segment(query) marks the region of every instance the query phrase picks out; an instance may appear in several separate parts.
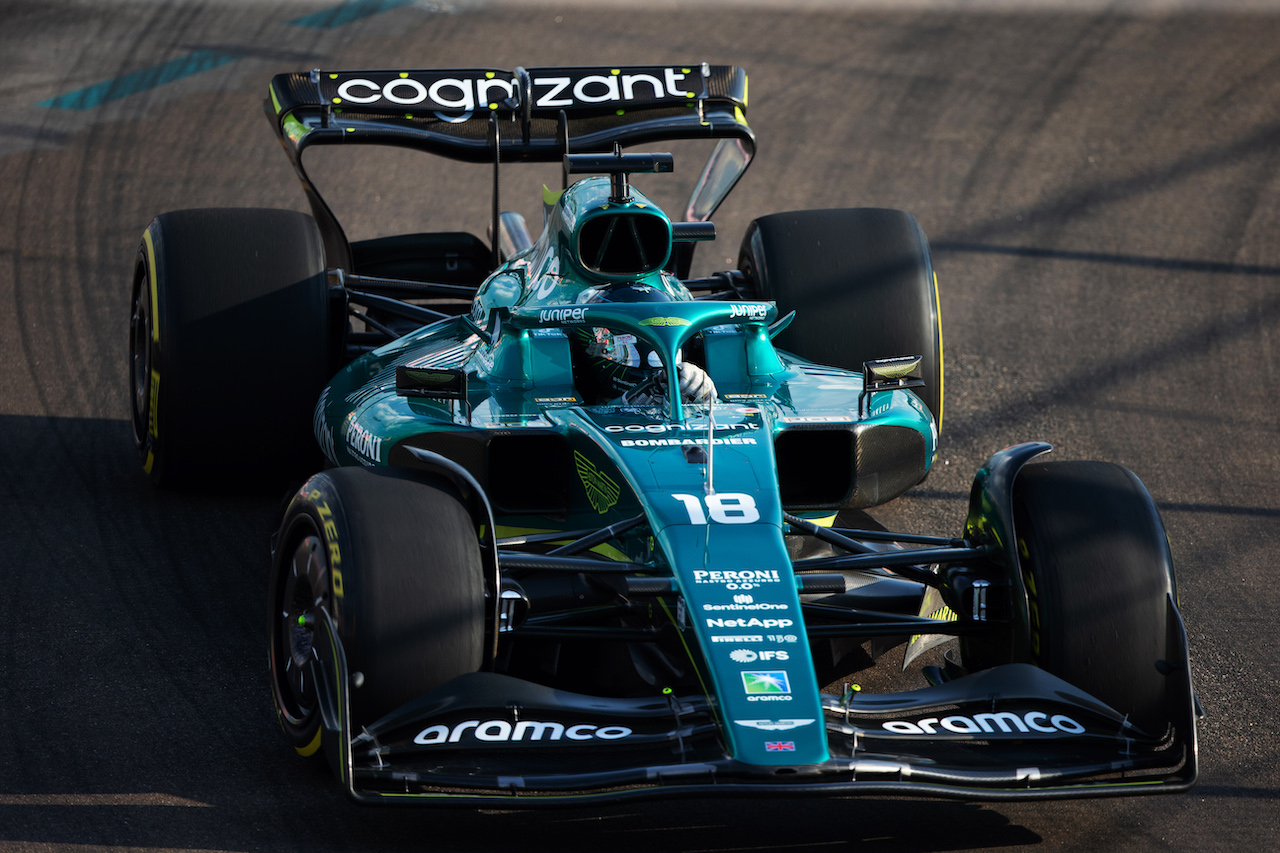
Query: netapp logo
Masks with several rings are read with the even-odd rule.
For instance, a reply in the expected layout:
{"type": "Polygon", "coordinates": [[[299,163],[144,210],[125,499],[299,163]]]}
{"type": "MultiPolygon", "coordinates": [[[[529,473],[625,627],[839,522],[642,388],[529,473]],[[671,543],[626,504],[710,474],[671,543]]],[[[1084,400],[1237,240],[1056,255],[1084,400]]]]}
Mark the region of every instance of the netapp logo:
{"type": "Polygon", "coordinates": [[[414,738],[414,743],[421,745],[430,745],[461,742],[465,735],[475,740],[486,742],[557,741],[565,738],[575,741],[587,741],[595,739],[616,740],[627,738],[632,734],[632,730],[624,726],[607,726],[599,727],[589,724],[564,725],[556,722],[520,721],[513,724],[505,720],[491,720],[485,721],[471,720],[458,723],[451,728],[444,725],[434,725],[425,729],[414,738]]]}
{"type": "Polygon", "coordinates": [[[790,627],[795,623],[790,619],[731,618],[727,619],[717,618],[709,618],[705,619],[707,628],[785,628],[790,627]]]}
{"type": "Polygon", "coordinates": [[[942,718],[925,718],[915,722],[901,721],[890,721],[882,723],[883,728],[894,733],[912,735],[931,735],[945,733],[934,730],[937,725],[948,732],[967,734],[1011,733],[1015,731],[1022,733],[1068,734],[1077,735],[1086,733],[1085,727],[1066,715],[1055,715],[1051,717],[1045,712],[1033,711],[1020,716],[1012,712],[986,713],[975,714],[971,717],[955,715],[942,718]]]}

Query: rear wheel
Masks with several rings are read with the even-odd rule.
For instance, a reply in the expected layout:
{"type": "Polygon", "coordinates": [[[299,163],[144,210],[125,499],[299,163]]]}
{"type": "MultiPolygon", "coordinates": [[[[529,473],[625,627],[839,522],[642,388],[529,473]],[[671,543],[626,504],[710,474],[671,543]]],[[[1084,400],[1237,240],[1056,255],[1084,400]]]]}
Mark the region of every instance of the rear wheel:
{"type": "Polygon", "coordinates": [[[776,301],[782,314],[796,310],[795,320],[775,339],[778,347],[820,364],[861,371],[866,360],[909,355],[922,356],[920,371],[926,386],[915,390],[929,410],[940,430],[943,412],[943,353],[937,291],[926,238],[915,219],[905,212],[883,209],[836,209],[780,213],[758,218],[748,227],[739,255],[739,269],[744,273],[750,292],[759,299],[776,301]]]}
{"type": "Polygon", "coordinates": [[[353,726],[356,730],[444,682],[481,667],[484,632],[484,582],[476,530],[453,488],[440,479],[427,482],[399,469],[337,468],[312,477],[291,501],[282,524],[271,586],[270,653],[273,693],[279,718],[290,743],[304,756],[314,755],[320,744],[320,718],[310,664],[320,654],[312,647],[313,635],[299,620],[325,606],[334,618],[353,681],[351,695],[353,726]]]}
{"type": "Polygon", "coordinates": [[[248,209],[181,210],[156,217],[145,232],[135,266],[130,337],[130,380],[134,439],[145,470],[156,484],[181,486],[202,482],[223,483],[247,468],[269,478],[315,470],[320,457],[311,431],[312,411],[329,375],[328,300],[322,240],[312,218],[292,211],[248,209]]]}
{"type": "Polygon", "coordinates": [[[1162,735],[1168,723],[1167,664],[1168,597],[1176,594],[1170,553],[1163,524],[1148,491],[1131,471],[1111,463],[1075,462],[1031,463],[1020,471],[1014,485],[1015,528],[1030,605],[1032,662],[1102,700],[1152,735],[1162,735]]]}

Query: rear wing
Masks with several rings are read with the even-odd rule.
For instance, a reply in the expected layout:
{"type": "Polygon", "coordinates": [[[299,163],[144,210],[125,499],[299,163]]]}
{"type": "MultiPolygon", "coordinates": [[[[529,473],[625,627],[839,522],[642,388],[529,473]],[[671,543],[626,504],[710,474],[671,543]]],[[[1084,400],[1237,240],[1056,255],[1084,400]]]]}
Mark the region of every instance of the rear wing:
{"type": "Polygon", "coordinates": [[[560,162],[566,153],[608,153],[614,148],[690,139],[719,140],[695,186],[684,219],[704,222],[729,193],[755,154],[754,136],[746,121],[748,77],[743,68],[702,63],[682,66],[555,67],[506,70],[488,69],[321,71],[279,74],[272,79],[265,109],[304,186],[324,236],[332,267],[350,259],[347,250],[334,259],[331,229],[342,232],[300,163],[302,151],[313,145],[363,143],[412,148],[467,162],[560,162]]]}

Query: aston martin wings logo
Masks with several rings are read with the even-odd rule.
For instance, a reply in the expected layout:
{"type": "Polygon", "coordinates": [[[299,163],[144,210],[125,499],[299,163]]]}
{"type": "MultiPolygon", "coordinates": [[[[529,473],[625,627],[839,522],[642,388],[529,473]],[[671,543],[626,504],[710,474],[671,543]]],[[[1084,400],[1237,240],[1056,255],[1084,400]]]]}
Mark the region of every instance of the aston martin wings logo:
{"type": "Polygon", "coordinates": [[[602,472],[589,460],[575,449],[574,456],[577,470],[591,505],[598,513],[603,514],[613,507],[617,502],[620,494],[620,488],[611,478],[602,472]]]}
{"type": "Polygon", "coordinates": [[[691,324],[690,320],[679,317],[667,316],[657,316],[641,320],[639,325],[652,326],[687,326],[691,324]]]}

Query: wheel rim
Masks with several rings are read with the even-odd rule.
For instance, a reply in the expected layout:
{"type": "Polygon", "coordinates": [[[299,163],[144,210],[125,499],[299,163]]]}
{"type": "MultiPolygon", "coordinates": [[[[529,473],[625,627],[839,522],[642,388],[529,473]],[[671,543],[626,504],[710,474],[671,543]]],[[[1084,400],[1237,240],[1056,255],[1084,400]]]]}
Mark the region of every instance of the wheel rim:
{"type": "Polygon", "coordinates": [[[314,646],[314,632],[301,624],[304,618],[313,614],[329,601],[328,572],[319,537],[313,534],[301,538],[281,573],[275,605],[276,620],[273,635],[272,662],[279,708],[286,725],[296,728],[307,728],[314,713],[317,697],[314,681],[310,675],[310,662],[319,659],[314,646]]]}
{"type": "Polygon", "coordinates": [[[135,443],[140,448],[144,446],[148,430],[150,394],[152,319],[149,289],[145,286],[145,276],[141,276],[137,285],[130,327],[131,397],[133,404],[133,426],[135,443]]]}

